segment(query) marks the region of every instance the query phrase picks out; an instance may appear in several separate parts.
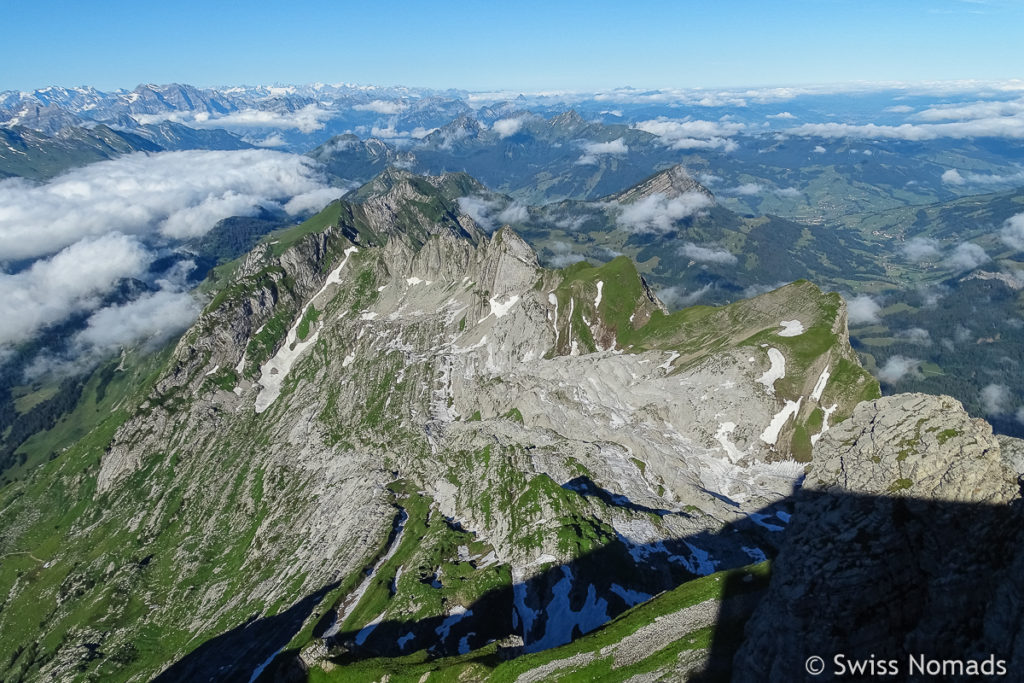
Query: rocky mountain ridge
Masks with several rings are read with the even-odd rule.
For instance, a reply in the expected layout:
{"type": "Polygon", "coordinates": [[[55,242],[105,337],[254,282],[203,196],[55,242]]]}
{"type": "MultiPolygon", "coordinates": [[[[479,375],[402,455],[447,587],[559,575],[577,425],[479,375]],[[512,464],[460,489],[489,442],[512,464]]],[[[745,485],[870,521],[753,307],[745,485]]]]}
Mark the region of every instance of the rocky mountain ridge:
{"type": "MultiPolygon", "coordinates": [[[[668,315],[627,259],[560,272],[542,269],[530,247],[507,228],[487,237],[458,207],[469,181],[458,174],[425,179],[395,171],[306,224],[275,235],[250,254],[175,349],[145,402],[51,466],[72,493],[49,565],[12,585],[2,613],[6,643],[29,635],[9,621],[27,601],[52,605],[42,627],[53,644],[15,654],[6,676],[154,673],[172,663],[193,678],[214,675],[197,643],[247,632],[215,666],[239,674],[291,642],[300,646],[335,621],[330,656],[393,653],[428,647],[437,655],[508,637],[530,651],[563,643],[649,596],[686,579],[773,554],[784,513],[762,512],[787,495],[804,468],[791,457],[878,387],[855,364],[846,342],[842,300],[802,282],[747,302],[668,315]],[[75,653],[80,642],[96,643],[105,656],[82,665],[75,653]],[[485,621],[470,615],[479,601],[500,606],[485,621]],[[145,604],[118,606],[118,590],[138,596],[145,604]],[[730,522],[740,525],[729,539],[711,533],[730,522]],[[85,605],[106,605],[91,617],[81,616],[85,605]],[[158,644],[142,635],[163,632],[158,644]]],[[[5,547],[17,547],[36,526],[6,525],[5,547]]],[[[7,506],[6,515],[26,514],[31,497],[7,506]]]]}

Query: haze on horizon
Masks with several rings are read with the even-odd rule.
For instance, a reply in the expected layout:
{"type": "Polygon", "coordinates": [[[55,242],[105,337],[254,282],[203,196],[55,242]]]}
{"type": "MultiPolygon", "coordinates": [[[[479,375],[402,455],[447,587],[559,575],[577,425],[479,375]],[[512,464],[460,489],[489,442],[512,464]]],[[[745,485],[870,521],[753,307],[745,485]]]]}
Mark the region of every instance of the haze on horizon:
{"type": "Polygon", "coordinates": [[[999,81],[1021,77],[1021,61],[1006,56],[1018,54],[1019,27],[1024,25],[1024,4],[1010,0],[912,0],[897,4],[871,0],[796,1],[766,5],[745,0],[695,5],[644,0],[626,9],[612,2],[522,3],[514,7],[447,2],[425,5],[407,1],[387,6],[346,6],[314,0],[278,7],[247,8],[185,0],[171,8],[116,0],[80,5],[44,0],[34,3],[9,3],[4,9],[7,30],[0,46],[0,90],[88,85],[107,90],[147,83],[183,82],[201,86],[284,83],[337,82],[473,90],[599,90],[627,86],[639,88],[720,88],[962,80],[999,81]]]}

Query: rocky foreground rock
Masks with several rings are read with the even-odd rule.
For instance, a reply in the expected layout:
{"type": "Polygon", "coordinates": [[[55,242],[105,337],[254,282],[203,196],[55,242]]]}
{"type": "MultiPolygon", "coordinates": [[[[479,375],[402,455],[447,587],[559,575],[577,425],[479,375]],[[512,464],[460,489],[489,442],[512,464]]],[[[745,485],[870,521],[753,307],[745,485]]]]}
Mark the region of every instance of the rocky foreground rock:
{"type": "Polygon", "coordinates": [[[805,680],[807,657],[820,656],[826,668],[820,679],[829,680],[851,661],[892,660],[898,664],[902,679],[934,680],[911,669],[911,662],[950,660],[983,662],[993,656],[1013,672],[1024,671],[1024,591],[1024,539],[1018,474],[1006,462],[1016,462],[1020,441],[994,436],[986,421],[970,418],[957,401],[948,397],[905,393],[860,404],[849,419],[829,431],[818,444],[773,573],[768,594],[747,625],[745,642],[735,659],[734,681],[805,680]]]}

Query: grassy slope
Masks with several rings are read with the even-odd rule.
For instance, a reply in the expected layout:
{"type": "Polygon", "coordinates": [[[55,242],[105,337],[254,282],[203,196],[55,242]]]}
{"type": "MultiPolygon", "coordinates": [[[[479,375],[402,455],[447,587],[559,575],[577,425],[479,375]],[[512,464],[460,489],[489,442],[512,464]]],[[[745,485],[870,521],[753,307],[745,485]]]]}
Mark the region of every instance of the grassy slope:
{"type": "Polygon", "coordinates": [[[308,677],[311,683],[348,682],[379,680],[388,675],[391,683],[415,683],[430,673],[429,680],[439,683],[469,680],[482,680],[504,683],[514,681],[522,674],[548,663],[584,653],[594,653],[597,658],[588,664],[559,671],[558,681],[625,681],[633,676],[674,664],[681,651],[709,648],[713,634],[712,628],[702,628],[691,633],[679,633],[676,641],[633,665],[612,669],[612,656],[602,656],[599,652],[602,648],[617,643],[658,618],[711,599],[720,600],[727,585],[733,587],[748,574],[754,578],[742,584],[752,592],[766,587],[771,567],[767,562],[743,568],[721,572],[687,582],[623,613],[614,620],[566,645],[504,661],[497,656],[497,646],[493,644],[461,656],[430,661],[424,651],[399,658],[366,660],[326,670],[314,668],[308,677]]]}

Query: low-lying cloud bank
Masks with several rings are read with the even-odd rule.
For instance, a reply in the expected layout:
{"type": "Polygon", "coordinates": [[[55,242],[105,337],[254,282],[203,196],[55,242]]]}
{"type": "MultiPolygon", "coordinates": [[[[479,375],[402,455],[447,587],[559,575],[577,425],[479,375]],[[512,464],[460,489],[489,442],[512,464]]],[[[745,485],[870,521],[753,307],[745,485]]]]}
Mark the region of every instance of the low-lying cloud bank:
{"type": "Polygon", "coordinates": [[[295,213],[308,208],[331,193],[319,166],[307,157],[267,150],[189,151],[149,154],[137,153],[75,169],[40,186],[19,179],[0,181],[0,262],[39,257],[57,252],[83,238],[115,232],[183,239],[204,235],[219,220],[236,215],[254,215],[261,207],[280,206],[282,201],[291,201],[283,207],[295,213]]]}
{"type": "Polygon", "coordinates": [[[891,139],[916,141],[933,140],[943,138],[959,139],[981,137],[1024,138],[1024,117],[992,117],[987,118],[945,123],[906,124],[894,125],[827,123],[809,123],[787,129],[789,135],[831,138],[891,139]]]}
{"type": "MultiPolygon", "coordinates": [[[[296,130],[304,134],[310,134],[325,127],[325,122],[335,116],[336,112],[320,107],[314,103],[298,109],[281,111],[258,109],[246,109],[217,116],[213,116],[207,112],[183,112],[175,111],[157,114],[136,114],[132,116],[140,123],[145,124],[170,121],[201,129],[223,129],[233,131],[245,131],[255,129],[267,129],[296,130]]],[[[386,111],[379,111],[374,106],[379,104],[384,109],[400,107],[397,103],[379,101],[366,105],[357,105],[352,108],[381,113],[391,113],[386,111]]]]}
{"type": "Polygon", "coordinates": [[[263,208],[277,208],[293,215],[320,208],[343,192],[327,185],[318,163],[305,157],[266,150],[138,153],[76,169],[45,183],[35,184],[19,179],[0,182],[0,351],[31,340],[49,327],[77,316],[83,326],[67,342],[67,357],[36,360],[35,371],[87,368],[88,361],[133,344],[161,342],[188,326],[198,313],[199,303],[187,290],[186,279],[195,265],[179,248],[184,241],[205,234],[221,219],[239,215],[254,215],[263,208]],[[173,265],[164,272],[155,272],[153,266],[168,255],[173,265]],[[113,295],[131,281],[134,299],[113,295]]]}
{"type": "Polygon", "coordinates": [[[599,157],[604,156],[622,156],[629,152],[629,148],[621,137],[615,140],[606,142],[594,142],[588,143],[583,146],[584,153],[576,162],[577,165],[592,165],[598,163],[599,157]]]}
{"type": "Polygon", "coordinates": [[[674,230],[674,223],[712,205],[714,201],[702,192],[689,192],[670,199],[659,193],[652,194],[634,203],[623,206],[616,220],[619,226],[632,232],[664,234],[674,230]]]}
{"type": "Polygon", "coordinates": [[[884,382],[890,383],[894,383],[900,380],[905,376],[910,373],[916,372],[923,362],[919,359],[905,357],[900,355],[896,355],[888,359],[878,373],[878,379],[884,382]]]}
{"type": "Polygon", "coordinates": [[[517,202],[505,204],[504,202],[477,196],[466,196],[458,199],[459,210],[471,217],[481,229],[487,232],[492,232],[503,225],[508,224],[519,224],[529,220],[527,206],[517,202]]]}
{"type": "Polygon", "coordinates": [[[658,136],[665,145],[673,149],[722,149],[727,152],[735,150],[739,145],[731,138],[747,129],[745,124],[731,121],[713,121],[686,119],[670,119],[666,117],[659,117],[655,119],[638,122],[634,127],[639,130],[658,136]]]}

